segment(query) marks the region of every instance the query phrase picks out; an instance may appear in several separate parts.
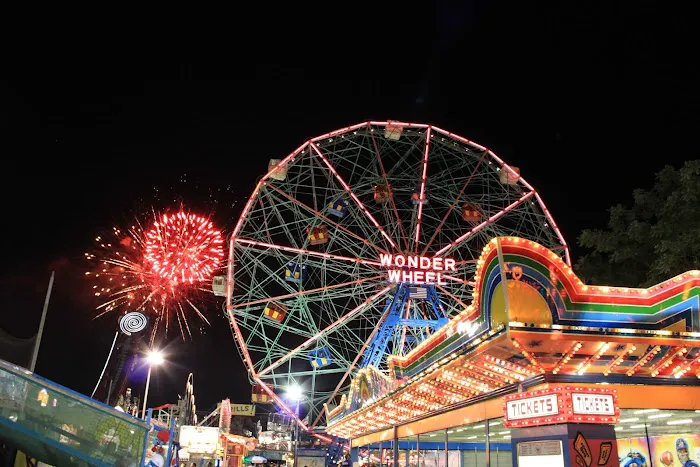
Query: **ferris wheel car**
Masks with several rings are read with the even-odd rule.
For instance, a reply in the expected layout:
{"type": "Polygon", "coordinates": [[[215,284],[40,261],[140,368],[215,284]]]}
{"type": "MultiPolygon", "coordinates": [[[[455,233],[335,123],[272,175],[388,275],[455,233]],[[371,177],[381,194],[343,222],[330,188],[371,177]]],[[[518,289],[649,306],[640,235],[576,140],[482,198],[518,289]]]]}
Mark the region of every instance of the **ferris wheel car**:
{"type": "Polygon", "coordinates": [[[478,222],[482,220],[481,209],[478,204],[470,203],[465,203],[462,207],[462,217],[464,221],[469,222],[478,222]]]}
{"type": "Polygon", "coordinates": [[[399,140],[403,131],[403,127],[399,124],[395,124],[394,122],[389,122],[385,128],[384,134],[385,138],[397,141],[399,140]]]}
{"type": "MultiPolygon", "coordinates": [[[[420,200],[420,187],[419,187],[415,189],[414,190],[411,197],[411,202],[415,205],[419,204],[420,200]]],[[[423,204],[428,204],[429,200],[429,192],[428,187],[424,188],[423,199],[423,204]]]]}
{"type": "Polygon", "coordinates": [[[284,319],[288,310],[287,307],[279,303],[269,302],[264,309],[263,313],[265,317],[281,323],[284,319]]]}
{"type": "Polygon", "coordinates": [[[330,203],[327,207],[327,213],[331,214],[340,218],[343,218],[347,212],[349,207],[348,202],[341,198],[338,198],[330,203]]]}
{"type": "Polygon", "coordinates": [[[510,166],[510,170],[511,168],[515,174],[508,170],[504,166],[499,172],[499,179],[502,184],[506,184],[511,185],[517,184],[517,183],[520,178],[520,169],[514,166],[510,166]]]}
{"type": "Polygon", "coordinates": [[[284,181],[286,179],[287,171],[287,167],[282,167],[276,168],[281,163],[282,159],[270,159],[268,165],[268,170],[270,173],[270,178],[280,181],[284,181]]]}
{"type": "Polygon", "coordinates": [[[324,225],[314,227],[308,229],[308,240],[311,245],[317,245],[324,244],[328,242],[328,228],[324,225]]]}
{"type": "Polygon", "coordinates": [[[285,275],[285,280],[290,282],[299,283],[303,282],[307,267],[306,265],[302,265],[296,262],[290,262],[286,264],[285,275]]]}
{"type": "Polygon", "coordinates": [[[324,346],[315,349],[309,352],[308,356],[312,367],[317,368],[321,368],[330,365],[332,361],[330,350],[324,346]]]}
{"type": "Polygon", "coordinates": [[[390,185],[386,184],[378,184],[373,187],[374,199],[376,203],[381,204],[387,203],[391,197],[391,189],[390,185]]]}

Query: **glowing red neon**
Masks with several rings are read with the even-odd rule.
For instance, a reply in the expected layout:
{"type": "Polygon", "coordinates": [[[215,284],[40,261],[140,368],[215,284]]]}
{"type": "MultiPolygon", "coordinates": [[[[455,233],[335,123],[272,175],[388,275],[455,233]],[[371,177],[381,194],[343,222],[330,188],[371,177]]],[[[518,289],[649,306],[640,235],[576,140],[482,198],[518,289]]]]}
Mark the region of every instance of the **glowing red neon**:
{"type": "Polygon", "coordinates": [[[418,245],[420,233],[423,207],[425,200],[425,189],[427,177],[427,164],[430,147],[431,129],[429,125],[426,135],[426,141],[424,151],[424,156],[422,166],[422,172],[419,201],[415,237],[415,252],[418,253],[418,245]]]}
{"type": "Polygon", "coordinates": [[[405,282],[417,284],[437,284],[444,285],[442,271],[456,271],[456,261],[451,258],[416,256],[395,255],[387,254],[380,254],[380,262],[382,266],[388,268],[387,275],[389,281],[394,283],[405,282]]]}
{"type": "Polygon", "coordinates": [[[615,424],[619,422],[620,413],[616,391],[605,388],[563,386],[514,394],[505,395],[504,414],[504,426],[508,428],[514,427],[533,426],[563,423],[578,423],[615,424]]]}
{"type": "Polygon", "coordinates": [[[241,238],[237,238],[232,241],[243,244],[247,244],[294,253],[299,253],[322,258],[333,259],[375,266],[379,266],[381,263],[360,258],[354,258],[320,252],[311,251],[297,248],[283,246],[241,238]]]}

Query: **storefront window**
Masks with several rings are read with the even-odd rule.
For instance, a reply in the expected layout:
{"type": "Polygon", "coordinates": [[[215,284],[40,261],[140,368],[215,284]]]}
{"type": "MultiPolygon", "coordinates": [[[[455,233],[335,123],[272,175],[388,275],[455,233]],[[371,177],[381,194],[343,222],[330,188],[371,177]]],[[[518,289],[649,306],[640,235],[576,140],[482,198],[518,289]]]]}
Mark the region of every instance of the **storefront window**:
{"type": "Polygon", "coordinates": [[[449,441],[450,459],[450,465],[454,467],[482,467],[486,465],[486,448],[487,444],[486,430],[487,422],[485,421],[449,429],[447,432],[449,441]]]}
{"type": "Polygon", "coordinates": [[[363,446],[358,449],[358,462],[361,466],[370,467],[392,466],[393,459],[392,452],[392,441],[384,441],[363,446]]]}
{"type": "Polygon", "coordinates": [[[360,466],[364,466],[366,467],[379,465],[380,459],[377,455],[379,449],[375,449],[370,445],[366,445],[358,448],[358,462],[360,466]]]}
{"type": "Polygon", "coordinates": [[[511,438],[510,429],[503,427],[503,418],[493,419],[489,421],[489,432],[490,462],[490,467],[512,467],[512,459],[511,438]]]}
{"type": "Polygon", "coordinates": [[[700,457],[700,413],[693,411],[649,409],[622,409],[621,413],[620,422],[615,428],[621,466],[637,465],[643,459],[647,465],[685,465],[688,460],[693,460],[697,462],[700,457]]]}
{"type": "Polygon", "coordinates": [[[512,467],[512,458],[510,440],[510,430],[503,427],[503,419],[493,419],[488,421],[478,422],[447,430],[449,452],[448,467],[482,467],[486,466],[497,467],[512,467]],[[487,451],[489,455],[487,460],[487,451]]]}
{"type": "Polygon", "coordinates": [[[418,436],[412,436],[399,439],[399,446],[398,467],[417,467],[418,463],[418,451],[417,453],[418,440],[418,436]]]}
{"type": "MultiPolygon", "coordinates": [[[[447,467],[446,449],[446,430],[442,429],[420,435],[420,450],[419,454],[420,460],[420,467],[447,467]]],[[[459,467],[459,463],[453,463],[452,467],[459,467]]]]}

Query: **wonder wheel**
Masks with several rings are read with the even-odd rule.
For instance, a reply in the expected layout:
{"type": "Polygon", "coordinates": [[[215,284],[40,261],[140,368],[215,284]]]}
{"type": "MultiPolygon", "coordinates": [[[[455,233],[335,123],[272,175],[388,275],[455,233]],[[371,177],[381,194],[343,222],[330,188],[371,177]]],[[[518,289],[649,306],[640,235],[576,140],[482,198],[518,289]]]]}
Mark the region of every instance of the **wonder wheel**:
{"type": "Polygon", "coordinates": [[[485,147],[432,125],[391,122],[364,122],[308,140],[285,158],[270,160],[269,170],[256,185],[232,233],[229,255],[226,308],[238,347],[250,373],[251,381],[292,414],[294,406],[275,395],[273,389],[299,384],[303,389],[302,414],[310,415],[302,427],[319,424],[325,402],[333,404],[349,385],[354,372],[370,364],[385,371],[387,355],[407,353],[471,302],[473,278],[477,259],[485,244],[494,236],[515,236],[530,239],[550,248],[569,262],[567,245],[537,191],[520,176],[518,168],[510,166],[485,147]]]}

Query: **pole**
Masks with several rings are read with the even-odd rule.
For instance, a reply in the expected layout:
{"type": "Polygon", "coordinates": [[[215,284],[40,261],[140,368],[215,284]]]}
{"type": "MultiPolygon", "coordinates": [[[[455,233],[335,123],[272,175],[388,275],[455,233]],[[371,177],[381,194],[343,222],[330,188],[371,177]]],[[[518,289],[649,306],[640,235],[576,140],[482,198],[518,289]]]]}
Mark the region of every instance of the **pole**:
{"type": "Polygon", "coordinates": [[[399,467],[399,453],[400,453],[399,449],[397,431],[397,426],[395,425],[393,426],[392,443],[392,453],[393,461],[392,463],[393,467],[399,467]]]}
{"type": "MultiPolygon", "coordinates": [[[[294,457],[294,467],[298,467],[298,454],[299,432],[299,423],[295,423],[295,434],[294,457]]],[[[298,421],[299,413],[299,400],[297,397],[296,410],[296,417],[298,421]]]]}
{"type": "Polygon", "coordinates": [[[115,334],[109,353],[106,361],[104,366],[97,383],[90,397],[94,397],[95,394],[98,388],[110,359],[119,333],[119,331],[118,330],[115,334]]]}
{"type": "Polygon", "coordinates": [[[147,377],[143,402],[143,418],[146,419],[146,414],[147,400],[150,382],[151,373],[152,367],[149,363],[149,367],[147,377]]]}
{"type": "Polygon", "coordinates": [[[416,465],[417,467],[421,467],[420,458],[421,453],[420,448],[420,435],[417,435],[416,444],[416,448],[417,460],[416,465]]]}
{"type": "Polygon", "coordinates": [[[445,435],[445,467],[448,467],[449,463],[449,440],[448,429],[446,428],[444,429],[445,435]]]}
{"type": "Polygon", "coordinates": [[[53,285],[55,273],[56,272],[52,271],[46,295],[39,327],[29,370],[32,372],[34,372],[39,350],[40,345],[43,333],[47,311],[53,285]]]}
{"type": "Polygon", "coordinates": [[[647,423],[645,421],[644,425],[645,433],[645,437],[648,451],[647,451],[650,455],[649,459],[650,465],[650,467],[654,466],[651,453],[651,449],[649,439],[649,435],[647,427],[647,423]]]}

